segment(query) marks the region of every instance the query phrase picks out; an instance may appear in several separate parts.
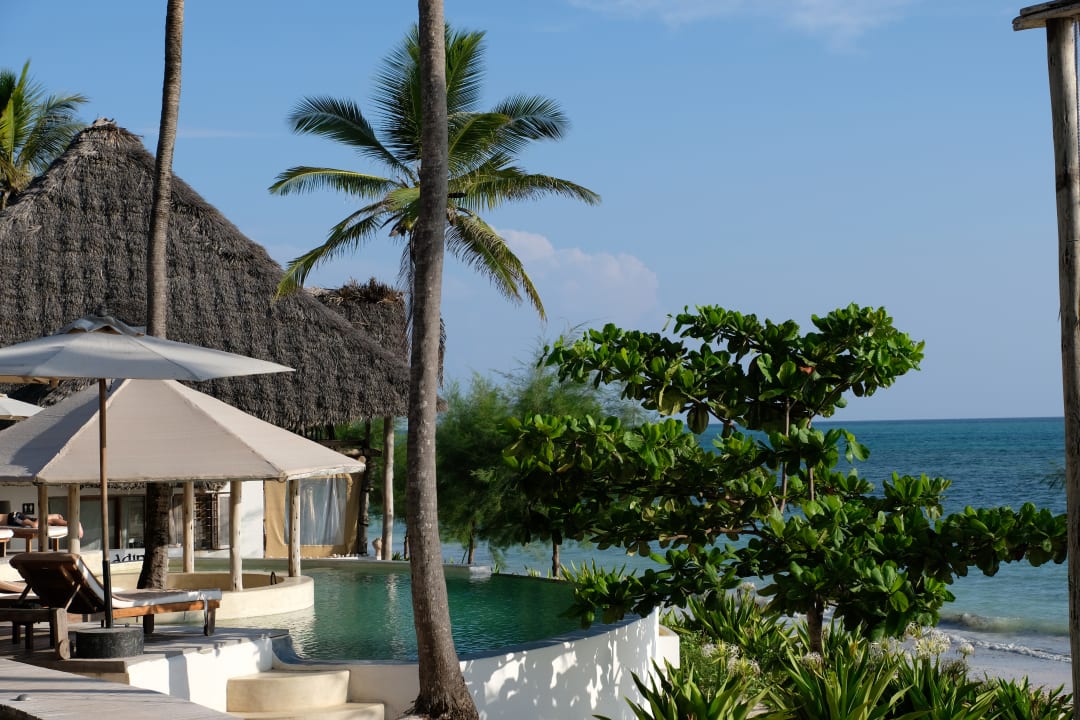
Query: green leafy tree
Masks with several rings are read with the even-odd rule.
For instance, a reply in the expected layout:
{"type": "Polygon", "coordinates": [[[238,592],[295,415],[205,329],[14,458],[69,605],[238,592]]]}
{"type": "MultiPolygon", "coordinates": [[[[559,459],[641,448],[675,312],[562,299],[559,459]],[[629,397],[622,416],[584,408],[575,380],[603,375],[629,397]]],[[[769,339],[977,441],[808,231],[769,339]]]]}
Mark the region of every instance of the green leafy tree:
{"type": "Polygon", "coordinates": [[[29,59],[18,74],[10,70],[0,70],[0,210],[4,209],[13,198],[27,187],[32,179],[43,172],[66,148],[74,136],[84,125],[76,119],[77,108],[88,100],[81,94],[47,95],[43,86],[29,78],[29,59]]]}
{"type": "MultiPolygon", "coordinates": [[[[569,123],[555,101],[544,97],[520,95],[507,98],[486,112],[479,109],[483,64],[483,32],[456,31],[446,27],[446,59],[448,149],[448,200],[445,210],[445,239],[447,251],[488,278],[503,295],[516,302],[527,300],[543,316],[543,306],[538,293],[521,262],[500,235],[484,221],[480,214],[508,202],[558,195],[596,204],[600,198],[587,188],[553,176],[527,173],[515,164],[516,157],[533,141],[560,139],[569,123]]],[[[290,262],[280,288],[285,293],[302,284],[314,266],[357,248],[387,228],[389,237],[402,240],[401,281],[409,287],[416,259],[410,248],[420,202],[421,112],[418,69],[419,45],[415,27],[399,48],[388,57],[377,79],[374,105],[379,112],[378,132],[354,101],[326,97],[305,97],[289,117],[294,132],[320,136],[346,145],[364,159],[383,167],[385,174],[307,166],[293,167],[280,174],[269,190],[281,195],[323,189],[343,192],[361,199],[365,203],[334,226],[324,243],[290,262]]]]}
{"type": "Polygon", "coordinates": [[[815,330],[802,335],[795,322],[774,323],[711,306],[675,316],[674,336],[621,330],[610,325],[573,343],[558,342],[546,356],[564,378],[622,385],[624,395],[664,414],[684,413],[691,430],[700,434],[713,419],[724,426],[710,453],[674,419],[627,430],[617,421],[536,416],[518,424],[516,441],[508,453],[527,493],[547,505],[567,534],[650,554],[657,542],[666,553],[653,555],[662,565],[639,576],[589,572],[579,576],[576,612],[588,623],[601,614],[607,619],[699,598],[707,606],[745,577],[770,577],[772,583],[762,590],[776,611],[805,614],[813,651],[821,652],[823,614],[830,606],[848,628],[861,627],[872,636],[899,634],[909,623],[935,624],[941,604],[953,598],[946,586],[972,566],[993,575],[1001,562],[1064,560],[1066,519],[1032,507],[975,510],[941,518],[941,499],[949,482],[940,478],[894,476],[879,489],[853,471],[838,471],[840,459],[855,463],[869,452],[847,430],[814,428],[813,420],[831,415],[846,403],[845,395],[866,396],[888,386],[922,360],[922,346],[894,328],[886,312],[853,305],[813,319],[815,330]]]}
{"type": "Polygon", "coordinates": [[[589,384],[560,380],[553,371],[534,362],[524,366],[518,372],[502,375],[502,382],[475,374],[466,390],[456,383],[449,386],[444,393],[449,408],[439,423],[437,452],[439,473],[440,521],[444,535],[462,543],[466,548],[468,562],[473,562],[476,546],[481,541],[499,549],[539,539],[551,541],[553,553],[552,574],[558,576],[561,568],[557,554],[563,538],[548,522],[546,508],[529,500],[502,456],[511,441],[509,419],[545,413],[577,417],[619,414],[632,423],[640,422],[644,415],[635,404],[620,400],[589,384]]]}

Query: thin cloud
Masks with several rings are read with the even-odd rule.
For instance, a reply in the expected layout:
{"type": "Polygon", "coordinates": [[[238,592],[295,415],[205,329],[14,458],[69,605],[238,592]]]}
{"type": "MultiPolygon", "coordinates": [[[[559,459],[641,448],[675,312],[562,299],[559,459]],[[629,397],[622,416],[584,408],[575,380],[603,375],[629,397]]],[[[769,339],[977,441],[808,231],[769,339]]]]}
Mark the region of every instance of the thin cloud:
{"type": "Polygon", "coordinates": [[[638,18],[657,18],[672,28],[704,20],[743,16],[763,17],[774,20],[804,33],[825,38],[833,45],[846,45],[869,31],[900,19],[907,8],[919,0],[569,0],[573,5],[608,14],[638,18]]]}
{"type": "Polygon", "coordinates": [[[537,286],[550,316],[566,318],[573,322],[612,322],[627,327],[634,327],[642,320],[657,313],[659,281],[656,274],[635,256],[623,253],[589,253],[579,248],[557,249],[543,235],[515,230],[499,230],[501,234],[524,265],[537,286]]]}

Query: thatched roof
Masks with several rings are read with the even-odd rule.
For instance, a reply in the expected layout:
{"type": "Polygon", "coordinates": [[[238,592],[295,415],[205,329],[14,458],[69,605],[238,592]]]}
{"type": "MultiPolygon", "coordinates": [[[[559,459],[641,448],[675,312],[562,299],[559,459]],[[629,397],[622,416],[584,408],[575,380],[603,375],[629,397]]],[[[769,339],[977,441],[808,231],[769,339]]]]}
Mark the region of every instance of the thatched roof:
{"type": "MultiPolygon", "coordinates": [[[[283,272],[278,264],[178,177],[173,180],[169,235],[168,338],[274,361],[295,368],[296,373],[221,380],[196,384],[197,388],[272,423],[293,429],[365,418],[407,414],[408,371],[396,345],[387,349],[303,291],[275,302],[272,297],[283,272]]],[[[101,119],[78,135],[63,155],[0,215],[0,264],[7,276],[0,288],[0,346],[29,339],[54,331],[74,319],[103,308],[128,324],[145,325],[145,251],[148,234],[154,160],[136,135],[101,119]]]]}
{"type": "Polygon", "coordinates": [[[397,353],[403,360],[408,358],[408,345],[406,307],[403,293],[373,278],[364,285],[352,280],[341,287],[333,289],[309,288],[308,292],[322,303],[340,313],[355,327],[363,331],[382,347],[397,353]]]}

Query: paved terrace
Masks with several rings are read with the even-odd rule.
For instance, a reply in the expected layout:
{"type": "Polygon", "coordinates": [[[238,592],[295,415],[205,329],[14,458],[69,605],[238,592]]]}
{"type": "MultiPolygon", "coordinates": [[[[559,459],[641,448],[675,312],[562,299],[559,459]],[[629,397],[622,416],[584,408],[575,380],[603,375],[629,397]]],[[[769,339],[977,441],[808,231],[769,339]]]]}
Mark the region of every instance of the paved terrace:
{"type": "MultiPolygon", "coordinates": [[[[167,717],[171,720],[206,720],[227,718],[231,716],[185,700],[121,683],[83,677],[77,673],[123,678],[131,668],[143,662],[192,653],[215,653],[223,647],[270,635],[286,634],[282,631],[240,629],[220,629],[212,636],[203,636],[198,629],[182,626],[159,628],[154,634],[145,638],[144,655],[138,657],[95,660],[74,659],[65,661],[56,659],[49,643],[47,624],[38,625],[34,650],[26,650],[24,642],[12,643],[10,623],[3,623],[0,627],[0,720],[56,720],[110,716],[133,720],[167,717]]],[[[98,623],[86,624],[74,623],[71,629],[98,627],[98,623]]]]}

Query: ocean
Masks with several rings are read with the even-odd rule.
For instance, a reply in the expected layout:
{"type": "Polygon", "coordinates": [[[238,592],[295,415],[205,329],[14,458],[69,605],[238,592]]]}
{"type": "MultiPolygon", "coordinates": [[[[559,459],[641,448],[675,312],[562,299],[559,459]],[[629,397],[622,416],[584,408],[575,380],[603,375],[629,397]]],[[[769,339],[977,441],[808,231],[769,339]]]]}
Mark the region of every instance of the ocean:
{"type": "MultiPolygon", "coordinates": [[[[1060,480],[1064,464],[1063,418],[1027,418],[1019,419],[873,421],[817,424],[821,427],[840,425],[852,432],[871,451],[868,460],[856,465],[860,475],[878,484],[895,472],[902,474],[940,476],[953,481],[945,497],[945,513],[971,507],[1020,506],[1027,501],[1061,514],[1065,509],[1065,493],[1060,480]]],[[[1023,562],[1006,564],[991,578],[974,568],[950,588],[957,599],[943,608],[940,628],[958,641],[967,641],[979,647],[1049,661],[1069,661],[1067,577],[1066,565],[1050,563],[1037,568],[1023,562]]],[[[550,549],[542,544],[493,553],[481,548],[476,561],[495,565],[505,572],[550,572],[550,549]]],[[[651,561],[612,550],[600,551],[589,545],[569,545],[560,551],[564,565],[595,562],[608,567],[641,568],[651,561]]],[[[460,546],[444,545],[445,558],[451,562],[462,562],[460,546]]],[[[709,446],[714,428],[701,435],[703,444],[709,446]]]]}

